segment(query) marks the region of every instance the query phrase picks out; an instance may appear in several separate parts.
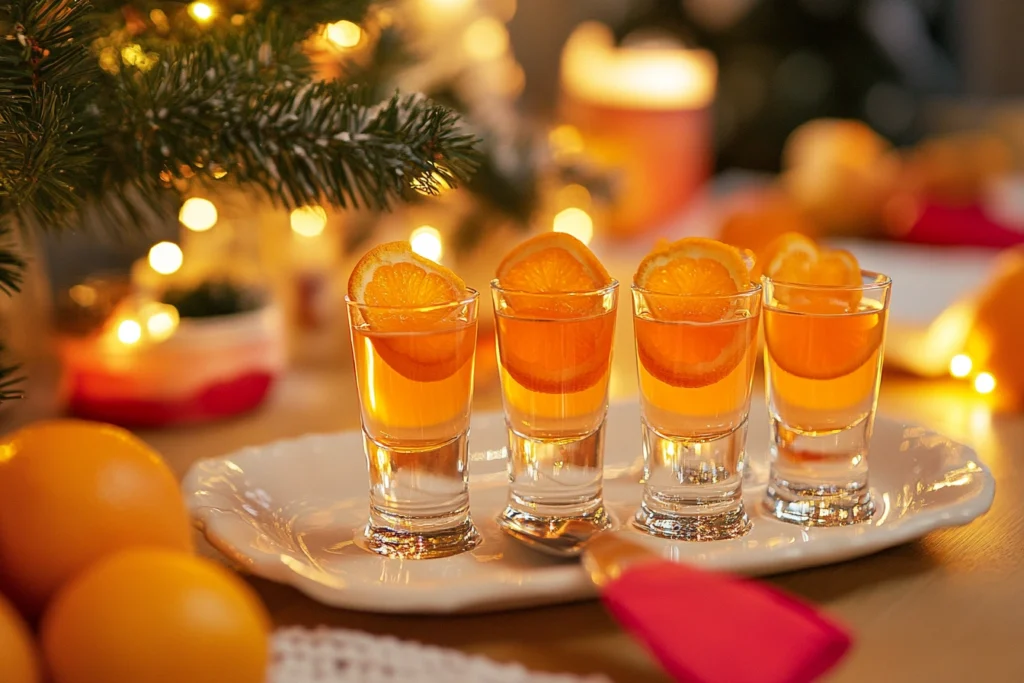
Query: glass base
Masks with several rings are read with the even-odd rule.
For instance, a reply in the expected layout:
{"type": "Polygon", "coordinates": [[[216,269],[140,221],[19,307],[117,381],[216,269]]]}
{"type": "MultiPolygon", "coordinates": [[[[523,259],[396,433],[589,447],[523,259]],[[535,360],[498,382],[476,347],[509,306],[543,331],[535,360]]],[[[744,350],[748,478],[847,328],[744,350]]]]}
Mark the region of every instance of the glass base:
{"type": "Polygon", "coordinates": [[[648,507],[646,503],[642,503],[634,516],[633,526],[653,536],[677,540],[701,541],[725,540],[742,536],[749,532],[752,526],[741,502],[736,509],[724,513],[709,515],[676,515],[654,510],[648,507]]]}
{"type": "Polygon", "coordinates": [[[400,448],[379,443],[364,434],[364,448],[368,460],[370,484],[369,522],[360,545],[370,551],[395,558],[418,559],[445,557],[469,550],[480,543],[481,538],[471,522],[468,489],[468,466],[467,433],[462,433],[447,442],[425,446],[400,448]]]}
{"type": "Polygon", "coordinates": [[[747,424],[746,420],[733,431],[715,438],[690,439],[662,434],[644,421],[642,425],[644,456],[644,491],[641,505],[633,518],[633,525],[646,533],[672,539],[701,541],[734,538],[746,534],[752,527],[745,512],[741,495],[743,451],[746,439],[747,424]]]}
{"type": "Polygon", "coordinates": [[[871,519],[875,510],[868,486],[867,446],[870,429],[870,415],[866,415],[846,428],[819,432],[795,429],[774,418],[770,422],[772,438],[771,447],[772,462],[764,502],[766,510],[779,520],[806,526],[843,526],[865,522],[871,519]]]}
{"type": "Polygon", "coordinates": [[[866,486],[823,493],[817,488],[795,488],[773,476],[767,487],[764,502],[765,509],[776,518],[782,521],[807,526],[846,526],[870,521],[875,511],[875,505],[866,486]]]}
{"type": "Polygon", "coordinates": [[[602,529],[611,525],[602,499],[604,426],[603,422],[593,433],[581,437],[531,438],[508,429],[510,487],[506,511],[499,516],[499,524],[503,518],[514,516],[519,524],[532,519],[531,524],[544,525],[566,520],[591,521],[602,529]]]}
{"type": "Polygon", "coordinates": [[[559,536],[567,529],[571,529],[572,536],[576,538],[585,538],[602,531],[609,530],[616,526],[614,518],[606,510],[599,500],[597,505],[589,511],[582,514],[567,516],[536,515],[529,511],[509,505],[496,519],[498,526],[514,535],[524,535],[536,538],[551,538],[559,536]]]}
{"type": "Polygon", "coordinates": [[[456,527],[432,533],[411,533],[368,524],[359,545],[372,552],[394,558],[407,559],[431,559],[447,557],[462,553],[479,545],[482,539],[471,520],[467,520],[456,527]]]}

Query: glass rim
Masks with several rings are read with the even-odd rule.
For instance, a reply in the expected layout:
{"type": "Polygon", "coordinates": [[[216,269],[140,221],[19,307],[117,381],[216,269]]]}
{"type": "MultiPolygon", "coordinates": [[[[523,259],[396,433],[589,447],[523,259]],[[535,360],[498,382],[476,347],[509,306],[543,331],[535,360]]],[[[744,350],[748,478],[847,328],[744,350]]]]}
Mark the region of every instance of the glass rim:
{"type": "Polygon", "coordinates": [[[761,276],[763,282],[770,283],[774,289],[780,287],[816,291],[828,291],[832,292],[855,291],[860,291],[889,288],[893,282],[890,277],[882,273],[861,269],[860,274],[863,279],[872,280],[868,282],[863,282],[859,285],[839,285],[792,283],[774,280],[768,275],[761,276]]]}
{"type": "Polygon", "coordinates": [[[480,291],[466,286],[467,297],[456,301],[426,306],[381,306],[368,304],[354,300],[347,293],[344,298],[347,306],[365,310],[376,310],[394,312],[398,311],[403,312],[413,312],[417,313],[430,312],[449,309],[467,305],[479,301],[480,291]]]}
{"type": "Polygon", "coordinates": [[[618,280],[612,279],[611,283],[602,287],[589,290],[584,290],[560,292],[532,292],[516,289],[502,287],[496,277],[490,281],[490,286],[493,291],[503,294],[511,294],[523,296],[531,296],[541,298],[557,298],[568,297],[572,298],[592,296],[604,295],[617,290],[620,284],[618,280]]]}
{"type": "Polygon", "coordinates": [[[648,289],[635,284],[631,286],[631,290],[635,293],[647,296],[661,297],[691,300],[702,300],[721,301],[739,299],[754,298],[761,294],[763,287],[761,283],[752,281],[749,288],[742,291],[730,294],[685,294],[661,292],[648,289]]]}

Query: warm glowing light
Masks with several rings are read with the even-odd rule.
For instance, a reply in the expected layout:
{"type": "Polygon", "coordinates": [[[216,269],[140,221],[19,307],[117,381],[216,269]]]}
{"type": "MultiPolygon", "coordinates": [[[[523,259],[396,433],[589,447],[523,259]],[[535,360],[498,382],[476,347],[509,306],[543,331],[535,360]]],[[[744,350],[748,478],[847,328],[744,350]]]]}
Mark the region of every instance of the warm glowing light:
{"type": "Polygon", "coordinates": [[[466,9],[471,4],[472,0],[424,0],[424,4],[428,5],[432,9],[445,10],[449,11],[466,9]]]}
{"type": "Polygon", "coordinates": [[[987,372],[982,372],[977,375],[974,380],[974,387],[977,392],[983,394],[988,394],[994,391],[996,385],[996,381],[993,375],[987,372]]]}
{"type": "Polygon", "coordinates": [[[973,364],[971,358],[964,354],[958,354],[951,359],[949,367],[950,374],[954,377],[959,378],[967,377],[971,372],[973,364]]]}
{"type": "Polygon", "coordinates": [[[148,261],[151,268],[158,273],[168,275],[173,273],[181,268],[183,261],[183,255],[182,251],[178,245],[171,242],[164,241],[156,244],[150,249],[148,256],[148,261]]]}
{"type": "Polygon", "coordinates": [[[327,218],[325,210],[319,206],[307,206],[297,208],[291,212],[290,219],[291,228],[295,233],[304,237],[316,237],[322,234],[326,228],[327,218]]]}
{"type": "Polygon", "coordinates": [[[69,295],[72,300],[79,305],[87,308],[93,306],[96,302],[98,297],[96,289],[88,285],[80,284],[74,286],[69,289],[69,295]]]}
{"type": "Polygon", "coordinates": [[[205,2],[196,1],[190,4],[188,8],[189,13],[198,23],[205,23],[210,21],[214,15],[214,11],[213,7],[205,2]]]}
{"type": "Polygon", "coordinates": [[[215,204],[204,198],[194,197],[186,200],[179,211],[179,221],[187,228],[193,231],[202,232],[211,229],[216,223],[218,219],[218,214],[215,204]]]}
{"type": "Polygon", "coordinates": [[[471,58],[481,61],[485,61],[495,59],[504,55],[508,48],[509,40],[508,32],[503,23],[494,17],[483,17],[470,24],[463,36],[463,48],[471,58]]]}
{"type": "Polygon", "coordinates": [[[443,245],[440,232],[434,227],[427,225],[423,225],[412,231],[409,239],[412,250],[419,255],[436,262],[440,262],[443,252],[443,245]]]}
{"type": "Polygon", "coordinates": [[[342,48],[352,48],[358,45],[362,38],[362,30],[358,25],[350,21],[344,20],[329,24],[325,27],[325,37],[336,46],[342,48]]]}
{"type": "Polygon", "coordinates": [[[440,196],[452,188],[448,182],[440,173],[434,171],[429,175],[433,184],[433,189],[425,180],[425,178],[416,178],[411,181],[411,187],[418,193],[425,196],[440,196]]]}
{"type": "Polygon", "coordinates": [[[559,189],[556,195],[556,202],[560,208],[575,207],[585,209],[590,206],[592,199],[589,191],[584,186],[577,184],[569,184],[559,189]]]}
{"type": "Polygon", "coordinates": [[[593,236],[593,221],[587,212],[577,207],[571,207],[561,211],[554,217],[553,228],[555,232],[566,233],[575,237],[585,244],[589,244],[593,236]]]}
{"type": "Polygon", "coordinates": [[[549,143],[553,151],[556,156],[564,156],[577,155],[583,152],[584,144],[582,136],[579,130],[574,126],[567,124],[562,124],[551,130],[549,134],[549,143]]]}
{"type": "Polygon", "coordinates": [[[129,345],[136,344],[141,340],[142,334],[142,329],[139,323],[135,320],[127,319],[120,322],[117,327],[116,332],[118,340],[124,344],[129,345]]]}
{"type": "Polygon", "coordinates": [[[656,45],[616,47],[611,29],[599,23],[587,22],[577,28],[566,43],[562,57],[562,78],[565,89],[575,98],[599,104],[637,109],[690,109],[708,106],[714,98],[717,68],[713,55],[708,51],[656,45]]]}
{"type": "Polygon", "coordinates": [[[173,305],[155,302],[145,305],[140,312],[140,316],[145,320],[145,325],[149,338],[153,341],[158,342],[163,341],[171,337],[177,329],[180,320],[178,311],[173,305]]]}

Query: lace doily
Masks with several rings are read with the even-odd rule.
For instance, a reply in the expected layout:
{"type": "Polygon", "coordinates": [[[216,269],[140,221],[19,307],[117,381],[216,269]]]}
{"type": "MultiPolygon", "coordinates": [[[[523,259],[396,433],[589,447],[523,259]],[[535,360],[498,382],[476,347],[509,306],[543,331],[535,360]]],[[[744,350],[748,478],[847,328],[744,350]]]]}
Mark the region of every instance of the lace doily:
{"type": "Polygon", "coordinates": [[[287,628],[277,631],[272,639],[272,663],[268,683],[610,683],[602,676],[579,677],[574,675],[531,672],[519,665],[498,663],[483,657],[467,655],[461,652],[348,630],[287,628]]]}

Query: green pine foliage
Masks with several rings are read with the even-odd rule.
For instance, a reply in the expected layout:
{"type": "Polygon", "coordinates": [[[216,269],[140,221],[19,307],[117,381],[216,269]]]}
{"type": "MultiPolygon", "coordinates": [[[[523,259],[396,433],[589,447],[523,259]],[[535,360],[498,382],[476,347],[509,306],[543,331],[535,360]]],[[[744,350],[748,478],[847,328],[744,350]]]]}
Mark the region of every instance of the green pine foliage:
{"type": "MultiPolygon", "coordinates": [[[[412,183],[429,191],[465,182],[476,167],[475,138],[464,130],[458,117],[448,109],[419,96],[395,94],[380,103],[367,88],[341,81],[317,82],[301,43],[326,21],[359,20],[367,10],[368,0],[217,0],[215,21],[199,27],[182,2],[87,0],[0,0],[0,291],[16,291],[23,263],[2,238],[15,226],[57,229],[83,225],[85,217],[113,229],[136,230],[176,212],[181,190],[193,183],[236,182],[257,189],[277,204],[290,208],[313,203],[381,209],[406,196],[412,183]]],[[[0,392],[10,377],[0,373],[0,392]]]]}

